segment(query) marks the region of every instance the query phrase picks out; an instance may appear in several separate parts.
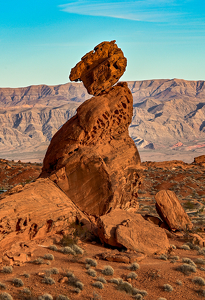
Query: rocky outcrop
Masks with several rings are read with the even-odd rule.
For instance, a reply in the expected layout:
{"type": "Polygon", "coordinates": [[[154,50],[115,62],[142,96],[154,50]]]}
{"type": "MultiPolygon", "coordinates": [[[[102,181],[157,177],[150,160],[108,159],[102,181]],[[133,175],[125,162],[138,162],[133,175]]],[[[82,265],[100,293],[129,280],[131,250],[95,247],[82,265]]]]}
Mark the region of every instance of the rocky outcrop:
{"type": "Polygon", "coordinates": [[[143,219],[143,218],[140,214],[136,214],[121,210],[116,209],[98,219],[98,233],[100,238],[102,242],[116,247],[121,247],[123,246],[129,249],[146,254],[150,254],[157,253],[165,251],[169,248],[169,242],[166,234],[164,230],[153,224],[143,219]]]}
{"type": "Polygon", "coordinates": [[[76,221],[78,215],[82,214],[68,197],[49,179],[39,179],[35,182],[29,184],[24,187],[16,187],[8,192],[1,195],[0,208],[0,240],[1,250],[9,247],[20,241],[24,241],[38,239],[68,230],[68,225],[76,221]]]}
{"type": "Polygon", "coordinates": [[[44,161],[41,177],[45,177],[49,176],[68,196],[82,211],[97,216],[102,215],[112,208],[118,207],[123,209],[138,208],[137,197],[137,192],[140,181],[140,158],[136,147],[128,133],[128,127],[132,119],[132,95],[126,83],[118,83],[117,85],[109,89],[105,92],[84,102],[77,110],[77,114],[62,126],[60,130],[53,137],[47,151],[44,161]]]}
{"type": "Polygon", "coordinates": [[[155,195],[156,205],[156,209],[158,213],[161,218],[168,226],[171,230],[188,230],[192,229],[193,225],[190,220],[188,216],[182,207],[176,195],[173,191],[167,190],[161,190],[155,195]]]}
{"type": "Polygon", "coordinates": [[[199,165],[203,167],[205,167],[205,155],[202,155],[194,158],[194,162],[192,163],[199,165]]]}
{"type": "Polygon", "coordinates": [[[103,42],[98,45],[91,51],[84,55],[81,60],[71,71],[69,79],[72,81],[76,81],[81,80],[86,88],[89,94],[97,95],[101,92],[114,85],[119,79],[123,74],[126,68],[127,60],[124,56],[122,50],[114,43],[117,41],[113,41],[109,42],[103,42]]]}

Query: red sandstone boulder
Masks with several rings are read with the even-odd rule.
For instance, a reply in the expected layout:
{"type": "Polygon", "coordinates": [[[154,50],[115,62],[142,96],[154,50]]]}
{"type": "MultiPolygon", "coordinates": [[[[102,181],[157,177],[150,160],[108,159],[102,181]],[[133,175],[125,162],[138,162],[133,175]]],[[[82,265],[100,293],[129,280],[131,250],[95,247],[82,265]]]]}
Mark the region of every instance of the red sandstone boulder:
{"type": "Polygon", "coordinates": [[[155,195],[156,205],[156,209],[158,213],[161,218],[168,226],[171,230],[192,229],[193,225],[190,220],[188,216],[182,207],[176,195],[173,191],[167,190],[161,190],[155,195]]]}
{"type": "Polygon", "coordinates": [[[0,202],[0,244],[1,250],[10,248],[11,245],[19,242],[42,238],[58,233],[59,233],[68,228],[68,225],[76,221],[78,214],[78,209],[68,197],[49,179],[39,179],[35,182],[29,184],[22,188],[22,190],[17,193],[10,194],[8,193],[2,194],[0,202]]]}
{"type": "Polygon", "coordinates": [[[169,242],[166,234],[164,230],[153,224],[147,221],[139,214],[130,213],[119,209],[116,209],[105,215],[101,216],[98,220],[98,233],[100,238],[102,242],[117,247],[121,247],[123,246],[129,249],[146,254],[149,254],[165,252],[169,247],[169,242]]]}
{"type": "Polygon", "coordinates": [[[138,208],[137,195],[138,188],[141,182],[141,175],[140,159],[138,151],[133,141],[129,136],[128,131],[128,127],[132,120],[133,100],[131,92],[125,83],[119,83],[100,95],[92,98],[83,103],[77,110],[77,114],[65,123],[52,139],[44,159],[41,177],[48,177],[58,185],[77,206],[81,210],[92,215],[99,216],[104,214],[112,208],[121,208],[123,209],[138,208]]]}
{"type": "Polygon", "coordinates": [[[119,79],[123,74],[126,68],[127,60],[124,56],[122,50],[115,44],[115,40],[110,42],[103,42],[98,45],[91,51],[82,57],[80,62],[73,68],[72,67],[69,79],[72,81],[76,81],[81,80],[86,88],[89,94],[96,95],[110,87],[114,85],[119,79]]]}
{"type": "Polygon", "coordinates": [[[203,167],[205,167],[205,155],[200,155],[202,156],[195,157],[194,160],[194,164],[197,164],[203,167]]]}

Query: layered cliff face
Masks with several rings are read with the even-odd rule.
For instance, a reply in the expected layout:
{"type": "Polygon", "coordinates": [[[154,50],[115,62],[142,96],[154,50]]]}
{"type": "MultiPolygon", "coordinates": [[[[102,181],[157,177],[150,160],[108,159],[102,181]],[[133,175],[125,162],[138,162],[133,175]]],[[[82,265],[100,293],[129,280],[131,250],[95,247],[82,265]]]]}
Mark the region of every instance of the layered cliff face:
{"type": "MultiPolygon", "coordinates": [[[[205,146],[205,81],[188,81],[176,79],[168,80],[151,80],[127,82],[132,93],[134,106],[132,123],[129,129],[130,134],[140,151],[153,151],[152,149],[167,151],[168,154],[174,145],[176,145],[175,150],[185,151],[191,155],[193,151],[202,151],[205,146]]],[[[78,106],[85,100],[91,97],[87,92],[82,83],[68,83],[64,85],[54,86],[33,86],[25,88],[13,89],[0,88],[0,149],[2,154],[6,157],[17,159],[23,158],[18,156],[19,153],[30,152],[32,157],[32,152],[39,153],[39,157],[42,159],[50,140],[57,130],[70,118],[74,115],[78,106]],[[16,156],[7,156],[16,151],[16,156]]],[[[190,163],[196,155],[201,155],[198,152],[193,154],[189,161],[190,163]]],[[[158,161],[157,156],[154,159],[158,161]]]]}

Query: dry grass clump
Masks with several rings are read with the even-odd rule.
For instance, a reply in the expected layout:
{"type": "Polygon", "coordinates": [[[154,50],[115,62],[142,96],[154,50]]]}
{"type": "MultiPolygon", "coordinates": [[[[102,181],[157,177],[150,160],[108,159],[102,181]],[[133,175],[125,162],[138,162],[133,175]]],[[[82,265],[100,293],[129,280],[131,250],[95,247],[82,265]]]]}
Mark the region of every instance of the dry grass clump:
{"type": "Polygon", "coordinates": [[[2,273],[6,273],[9,274],[13,272],[13,270],[12,266],[4,266],[2,270],[1,271],[2,273]]]}
{"type": "Polygon", "coordinates": [[[199,248],[198,253],[200,255],[204,255],[205,257],[205,248],[204,247],[200,249],[199,248]]]}
{"type": "Polygon", "coordinates": [[[29,278],[30,276],[31,275],[27,273],[23,273],[22,276],[26,277],[24,278],[29,278]]]}
{"type": "Polygon", "coordinates": [[[93,277],[96,277],[97,274],[95,270],[93,269],[88,269],[87,272],[87,274],[93,277]]]}
{"type": "Polygon", "coordinates": [[[37,257],[37,259],[33,261],[33,263],[38,264],[43,264],[44,263],[44,259],[39,257],[38,259],[37,257]]]}
{"type": "Polygon", "coordinates": [[[167,261],[168,259],[166,255],[165,254],[161,254],[158,258],[159,259],[167,261]]]}
{"type": "Polygon", "coordinates": [[[6,285],[0,282],[0,290],[5,290],[6,289],[6,285]]]}
{"type": "Polygon", "coordinates": [[[114,270],[111,266],[107,265],[108,266],[104,266],[104,269],[102,271],[103,274],[107,276],[112,275],[114,274],[114,270]]]}
{"type": "Polygon", "coordinates": [[[48,253],[49,254],[45,254],[43,258],[47,260],[54,260],[54,256],[52,254],[48,253]]]}
{"type": "Polygon", "coordinates": [[[184,244],[178,248],[185,250],[190,250],[190,249],[189,245],[185,244],[184,244]]]}
{"type": "Polygon", "coordinates": [[[81,289],[79,290],[83,290],[84,286],[84,284],[80,281],[77,280],[75,283],[76,288],[81,289]]]}
{"type": "Polygon", "coordinates": [[[49,277],[44,277],[42,281],[42,283],[49,284],[50,285],[55,284],[55,282],[53,278],[49,277]]]}
{"type": "Polygon", "coordinates": [[[198,285],[203,286],[205,285],[205,280],[201,277],[197,277],[197,276],[193,278],[192,281],[194,283],[198,285]]]}
{"type": "Polygon", "coordinates": [[[97,265],[97,261],[95,259],[87,258],[86,257],[85,262],[86,264],[92,266],[92,267],[96,267],[97,265]]]}
{"type": "Polygon", "coordinates": [[[96,281],[99,281],[105,284],[107,283],[106,279],[103,277],[100,276],[96,278],[96,281]]]}
{"type": "Polygon", "coordinates": [[[76,254],[83,254],[84,253],[83,249],[78,246],[75,244],[71,246],[73,250],[76,254]]]}
{"type": "Polygon", "coordinates": [[[97,287],[95,288],[103,289],[104,287],[103,283],[99,281],[95,281],[97,282],[92,283],[92,286],[97,287]]]}
{"type": "Polygon", "coordinates": [[[43,295],[38,297],[38,300],[53,300],[53,299],[52,295],[46,293],[46,294],[43,295]]]}
{"type": "Polygon", "coordinates": [[[196,268],[193,266],[185,263],[185,264],[179,266],[175,269],[177,270],[185,274],[185,275],[189,275],[190,273],[194,273],[196,272],[196,268]]]}
{"type": "Polygon", "coordinates": [[[197,263],[195,264],[198,264],[205,265],[205,259],[201,258],[197,258],[195,262],[197,263]]]}
{"type": "Polygon", "coordinates": [[[60,294],[61,295],[57,296],[56,300],[70,300],[66,295],[62,295],[60,294]]]}
{"type": "Polygon", "coordinates": [[[182,262],[193,266],[196,267],[197,267],[195,263],[189,258],[182,258],[182,262]]]}
{"type": "Polygon", "coordinates": [[[169,259],[177,261],[175,260],[179,260],[179,256],[170,256],[169,259]]]}
{"type": "Polygon", "coordinates": [[[164,291],[171,292],[173,291],[173,287],[169,284],[164,284],[163,287],[164,291]]]}
{"type": "Polygon", "coordinates": [[[48,248],[53,251],[57,251],[58,249],[56,245],[50,245],[48,248]]]}
{"type": "Polygon", "coordinates": [[[15,287],[22,287],[24,284],[22,280],[18,278],[14,278],[12,281],[12,283],[13,283],[15,287]]]}
{"type": "Polygon", "coordinates": [[[96,292],[93,292],[93,298],[92,296],[91,300],[102,300],[102,296],[97,294],[96,292]]]}
{"type": "Polygon", "coordinates": [[[64,246],[66,247],[62,247],[60,250],[60,252],[62,252],[64,254],[68,254],[75,255],[75,251],[70,247],[68,246],[64,246]]]}
{"type": "Polygon", "coordinates": [[[9,294],[5,292],[4,292],[0,294],[0,300],[13,300],[12,296],[9,294]]]}
{"type": "Polygon", "coordinates": [[[52,274],[59,274],[59,270],[56,268],[54,267],[46,271],[49,271],[51,275],[52,274]]]}
{"type": "Polygon", "coordinates": [[[126,293],[131,294],[133,293],[133,289],[132,284],[129,283],[125,281],[121,280],[120,280],[118,284],[117,289],[121,291],[125,291],[126,293]]]}
{"type": "Polygon", "coordinates": [[[140,267],[138,263],[133,263],[129,265],[128,268],[129,270],[134,271],[138,270],[140,267]]]}
{"type": "Polygon", "coordinates": [[[31,292],[29,288],[24,288],[22,291],[22,293],[29,295],[31,294],[31,292]]]}
{"type": "Polygon", "coordinates": [[[127,279],[131,278],[132,279],[136,279],[138,275],[134,272],[130,272],[127,276],[127,279]]]}
{"type": "Polygon", "coordinates": [[[143,290],[140,290],[136,288],[132,288],[134,289],[132,291],[133,295],[138,295],[139,294],[143,296],[141,297],[144,297],[148,294],[147,291],[143,290]]]}
{"type": "Polygon", "coordinates": [[[109,283],[113,283],[118,285],[119,284],[119,280],[117,278],[113,278],[107,281],[111,282],[109,283]]]}

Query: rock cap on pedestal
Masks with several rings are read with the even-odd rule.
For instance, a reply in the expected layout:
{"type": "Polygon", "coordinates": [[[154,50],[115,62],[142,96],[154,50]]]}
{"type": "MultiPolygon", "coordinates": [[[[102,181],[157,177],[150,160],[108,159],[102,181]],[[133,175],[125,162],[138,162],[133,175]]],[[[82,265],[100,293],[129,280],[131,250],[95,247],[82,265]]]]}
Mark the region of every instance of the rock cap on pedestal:
{"type": "Polygon", "coordinates": [[[110,87],[114,85],[119,79],[123,74],[126,68],[127,60],[124,55],[121,49],[115,44],[116,40],[109,42],[103,42],[98,45],[91,51],[84,55],[79,63],[77,63],[75,67],[71,69],[71,72],[69,78],[72,81],[82,81],[89,94],[96,95],[110,87]]]}

